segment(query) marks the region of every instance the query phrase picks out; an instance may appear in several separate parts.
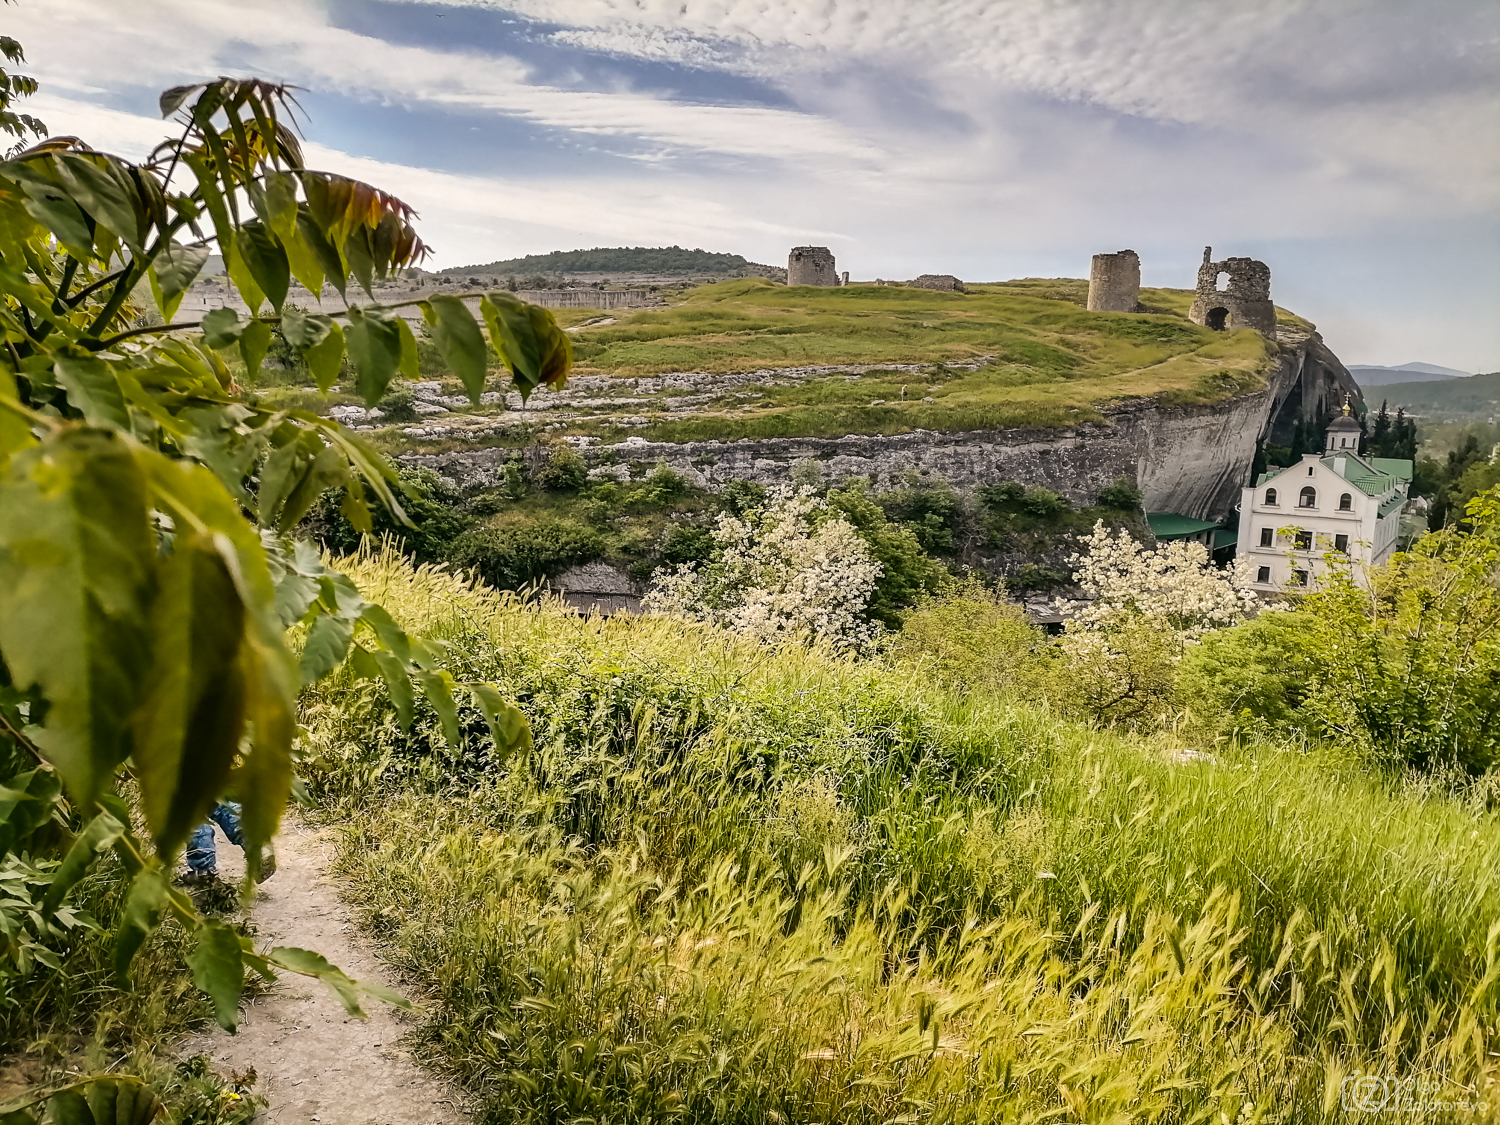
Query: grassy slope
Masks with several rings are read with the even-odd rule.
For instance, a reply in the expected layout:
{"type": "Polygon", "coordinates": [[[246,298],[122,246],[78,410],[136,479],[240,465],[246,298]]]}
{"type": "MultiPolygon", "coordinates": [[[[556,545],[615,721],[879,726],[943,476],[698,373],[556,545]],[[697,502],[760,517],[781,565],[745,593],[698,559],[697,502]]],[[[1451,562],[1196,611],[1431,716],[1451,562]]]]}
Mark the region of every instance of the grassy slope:
{"type": "MultiPolygon", "coordinates": [[[[680,390],[620,389],[632,398],[651,400],[612,408],[607,394],[596,394],[569,408],[578,414],[556,432],[590,434],[613,440],[633,434],[664,441],[970,430],[1026,426],[1061,427],[1102,419],[1101,408],[1124,399],[1155,396],[1170,404],[1207,404],[1262,387],[1278,346],[1253,332],[1215,333],[1185,319],[1193,294],[1180,290],[1142,290],[1143,314],[1091,313],[1082,307],[1087,283],[1070,279],[1026,280],[975,287],[968,295],[898,287],[793,288],[754,278],[698,286],[671,307],[601,312],[588,309],[556,310],[558,322],[573,331],[579,375],[648,376],[671,372],[728,373],[803,366],[871,365],[874,369],[853,377],[838,372],[784,386],[736,387],[684,414],[667,414],[680,390]],[[947,366],[988,357],[974,372],[947,366]],[[919,372],[881,369],[894,364],[920,365],[919,372]],[[646,417],[647,425],[621,423],[621,415],[646,417]]],[[[469,439],[410,439],[393,430],[376,440],[391,452],[468,446],[469,439]]],[[[271,392],[278,403],[317,408],[317,392],[285,386],[271,392]]],[[[525,444],[528,434],[512,432],[480,438],[482,444],[525,444]]],[[[434,349],[426,348],[423,377],[443,377],[434,349]]],[[[1309,324],[1282,309],[1281,324],[1306,329],[1309,324]]],[[[497,413],[499,406],[463,410],[476,417],[497,413]]],[[[505,372],[495,369],[490,386],[501,389],[505,372]]],[[[306,377],[290,374],[274,381],[306,384],[306,377]]],[[[444,393],[458,393],[457,381],[447,379],[444,393]]]]}
{"type": "Polygon", "coordinates": [[[494,1120],[878,1121],[904,1113],[956,1122],[1028,1119],[1310,1121],[1337,1104],[1341,1077],[1353,1068],[1475,1087],[1494,1104],[1495,937],[1500,910],[1500,831],[1493,818],[1392,788],[1348,765],[1273,747],[1216,750],[1217,760],[1180,761],[1172,738],[1127,740],[1060,722],[1036,705],[991,698],[953,699],[912,668],[832,662],[798,649],[778,653],[663,619],[592,621],[471,593],[443,572],[414,573],[393,560],[364,560],[350,573],[409,626],[448,639],[456,676],[493,678],[532,715],[537,750],[498,764],[474,741],[460,755],[441,749],[430,715],[403,738],[379,689],[338,679],[312,690],[304,717],[319,757],[310,774],[326,801],[346,811],[344,860],[365,916],[432,997],[425,1041],[487,1096],[494,1120]]]}

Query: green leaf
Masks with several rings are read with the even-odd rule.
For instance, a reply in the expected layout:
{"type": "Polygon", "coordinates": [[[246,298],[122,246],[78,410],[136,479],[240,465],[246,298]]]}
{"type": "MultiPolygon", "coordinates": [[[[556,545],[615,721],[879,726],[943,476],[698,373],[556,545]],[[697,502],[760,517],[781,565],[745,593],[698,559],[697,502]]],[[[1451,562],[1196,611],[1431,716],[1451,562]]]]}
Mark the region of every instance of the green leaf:
{"type": "Polygon", "coordinates": [[[20,185],[24,194],[23,207],[34,219],[52,232],[63,246],[80,258],[87,259],[93,246],[94,234],[83,211],[64,187],[40,171],[18,163],[7,165],[7,175],[14,178],[20,185]]]}
{"type": "Polygon", "coordinates": [[[77,837],[54,874],[42,904],[43,913],[50,915],[57,910],[66,894],[85,874],[100,852],[111,847],[125,833],[125,826],[109,813],[101,812],[93,818],[77,837]]]}
{"type": "Polygon", "coordinates": [[[356,370],[358,391],[368,407],[374,407],[385,394],[396,372],[401,353],[401,343],[399,329],[390,316],[372,308],[351,307],[349,311],[348,346],[349,356],[356,370]]]}
{"type": "Polygon", "coordinates": [[[485,717],[495,744],[498,759],[502,760],[517,751],[529,752],[532,748],[532,736],[528,721],[521,711],[502,697],[496,688],[487,684],[469,684],[470,692],[485,717]]]}
{"type": "Polygon", "coordinates": [[[276,525],[281,508],[324,447],[316,430],[296,430],[290,439],[270,453],[261,472],[257,507],[261,525],[267,527],[276,525]]]}
{"type": "Polygon", "coordinates": [[[382,606],[375,604],[368,604],[362,611],[360,619],[372,629],[382,645],[404,664],[409,662],[411,655],[409,638],[405,632],[382,606]]]}
{"type": "Polygon", "coordinates": [[[326,339],[333,324],[331,318],[322,315],[306,313],[294,307],[289,306],[283,312],[280,326],[282,334],[289,345],[300,350],[315,347],[326,339]]]}
{"type": "Polygon", "coordinates": [[[120,988],[128,987],[130,966],[134,957],[146,939],[159,923],[167,901],[168,890],[161,872],[157,869],[147,868],[137,873],[130,885],[117,933],[114,964],[115,979],[120,988]]]}
{"type": "MultiPolygon", "coordinates": [[[[346,292],[348,269],[339,253],[307,210],[301,209],[297,219],[297,228],[300,239],[316,260],[322,272],[343,297],[346,292]]],[[[316,287],[309,286],[309,291],[315,295],[321,293],[321,283],[316,287]]],[[[299,279],[306,283],[301,274],[297,274],[299,279]]]]}
{"type": "MultiPolygon", "coordinates": [[[[283,244],[295,234],[297,212],[296,181],[290,173],[272,170],[264,174],[264,203],[266,208],[268,225],[283,244]]],[[[309,290],[316,293],[320,287],[309,290]]]]}
{"type": "Polygon", "coordinates": [[[170,323],[179,309],[185,293],[179,293],[171,297],[166,296],[163,292],[155,272],[148,271],[147,278],[153,297],[162,315],[165,322],[170,323]]]}
{"type": "Polygon", "coordinates": [[[397,715],[398,725],[403,732],[409,730],[414,718],[415,695],[406,666],[400,659],[386,651],[375,651],[372,655],[385,682],[397,715]]]}
{"type": "Polygon", "coordinates": [[[391,989],[372,983],[353,980],[317,952],[295,947],[275,947],[267,957],[272,964],[290,971],[323,980],[339,997],[348,1013],[364,1019],[365,1014],[359,1004],[359,994],[365,994],[402,1009],[410,1009],[410,1002],[391,989]]]}
{"type": "Polygon", "coordinates": [[[399,315],[394,319],[400,334],[400,352],[399,369],[406,378],[415,381],[420,378],[419,363],[419,356],[416,339],[407,320],[399,315]]]}
{"type": "Polygon", "coordinates": [[[452,748],[461,747],[461,734],[458,720],[457,707],[452,694],[454,683],[452,676],[445,670],[434,671],[418,670],[415,676],[429,702],[438,714],[446,740],[452,748]]]}
{"type": "Polygon", "coordinates": [[[344,332],[337,323],[327,318],[328,332],[321,342],[304,349],[303,356],[319,390],[325,395],[338,378],[341,371],[345,347],[344,332]]]}
{"type": "Polygon", "coordinates": [[[285,500],[277,521],[277,528],[284,533],[290,531],[317,502],[324,492],[346,485],[351,480],[348,459],[342,450],[333,444],[323,447],[312,460],[307,471],[294,485],[285,500]]]}
{"type": "Polygon", "coordinates": [[[269,840],[277,827],[290,787],[292,742],[295,732],[295,703],[299,682],[295,661],[286,644],[285,632],[275,611],[275,590],[265,549],[260,536],[246,520],[236,501],[207,467],[153,455],[142,462],[156,492],[170,509],[182,509],[208,528],[221,548],[231,553],[236,565],[231,570],[248,617],[238,665],[246,686],[246,715],[253,737],[248,746],[242,746],[241,764],[231,777],[231,786],[242,803],[242,823],[252,848],[269,840]]]}
{"type": "Polygon", "coordinates": [[[209,256],[208,246],[184,246],[168,240],[153,263],[152,272],[158,283],[162,294],[169,299],[183,293],[193,282],[201,271],[209,256]]]}
{"type": "Polygon", "coordinates": [[[201,918],[196,932],[197,945],[188,958],[196,986],[212,999],[217,1022],[227,1031],[233,1032],[237,1025],[239,1000],[244,986],[244,967],[240,937],[229,925],[216,918],[201,918]]]}
{"type": "Polygon", "coordinates": [[[221,794],[236,756],[246,720],[246,688],[239,662],[247,616],[230,568],[234,560],[212,536],[188,530],[175,538],[172,552],[160,567],[160,587],[151,611],[152,659],[148,691],[135,720],[135,762],[143,812],[160,854],[171,857],[221,794]]]}
{"type": "Polygon", "coordinates": [[[236,247],[239,254],[244,260],[254,280],[278,312],[284,305],[290,282],[290,267],[286,253],[269,229],[258,222],[253,221],[243,225],[237,234],[236,247]]]}
{"type": "Polygon", "coordinates": [[[273,330],[269,324],[259,320],[246,323],[239,337],[239,348],[242,359],[245,364],[247,381],[254,381],[258,375],[261,363],[268,349],[273,336],[273,330]]]}
{"type": "Polygon", "coordinates": [[[355,676],[360,679],[380,679],[382,674],[379,663],[370,651],[357,644],[352,644],[349,653],[349,664],[355,676]]]}
{"type": "Polygon", "coordinates": [[[463,384],[471,402],[477,405],[484,388],[487,366],[486,346],[479,324],[460,298],[452,295],[438,295],[425,302],[423,312],[433,330],[433,336],[442,357],[463,384]]]}
{"type": "Polygon", "coordinates": [[[0,794],[0,854],[19,850],[19,844],[50,819],[56,806],[55,801],[61,790],[56,774],[44,769],[35,769],[15,776],[0,794]]]}
{"type": "Polygon", "coordinates": [[[141,249],[141,233],[137,211],[138,204],[129,197],[135,192],[134,184],[119,174],[109,157],[64,153],[56,158],[58,170],[74,199],[98,224],[107,228],[128,245],[137,250],[141,249]],[[103,161],[103,167],[94,161],[103,161]]]}
{"type": "Polygon", "coordinates": [[[238,341],[247,323],[240,321],[237,311],[228,306],[213,310],[204,316],[200,324],[204,337],[205,344],[214,349],[227,349],[238,341]]]}
{"type": "Polygon", "coordinates": [[[127,440],[110,432],[74,427],[14,456],[0,478],[0,646],[14,684],[38,687],[50,705],[35,741],[85,808],[113,770],[130,753],[129,721],[140,697],[150,640],[148,615],[153,593],[157,548],[147,509],[146,484],[127,440]]]}
{"type": "Polygon", "coordinates": [[[203,84],[192,84],[176,86],[168,89],[161,94],[159,100],[160,111],[163,118],[169,117],[181,107],[189,96],[201,88],[203,84]]]}
{"type": "Polygon", "coordinates": [[[48,1100],[48,1117],[51,1125],[98,1125],[81,1090],[75,1087],[70,1087],[59,1091],[48,1100]]]}
{"type": "Polygon", "coordinates": [[[352,640],[354,623],[330,614],[321,614],[312,624],[302,653],[301,662],[302,684],[306,686],[316,682],[336,669],[344,660],[352,640]]]}
{"type": "Polygon", "coordinates": [[[495,292],[481,299],[480,307],[490,331],[491,340],[499,356],[511,372],[517,388],[525,399],[537,386],[546,383],[559,390],[564,384],[572,361],[571,341],[559,327],[550,311],[524,302],[507,292],[495,292]]]}
{"type": "Polygon", "coordinates": [[[358,225],[350,232],[343,245],[343,252],[351,273],[366,292],[373,299],[373,277],[375,262],[369,229],[362,225],[358,225]]]}
{"type": "Polygon", "coordinates": [[[59,381],[67,391],[70,404],[83,413],[85,420],[95,426],[130,431],[130,417],[120,385],[110,365],[98,358],[76,358],[59,356],[54,367],[59,381]]]}

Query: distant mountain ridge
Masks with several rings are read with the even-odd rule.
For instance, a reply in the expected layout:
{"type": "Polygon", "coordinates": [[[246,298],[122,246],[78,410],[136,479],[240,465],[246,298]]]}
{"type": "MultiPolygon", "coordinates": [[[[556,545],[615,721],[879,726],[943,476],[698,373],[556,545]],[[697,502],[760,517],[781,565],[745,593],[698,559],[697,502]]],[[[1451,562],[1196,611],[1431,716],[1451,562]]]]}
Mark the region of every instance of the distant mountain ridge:
{"type": "Polygon", "coordinates": [[[1473,421],[1488,422],[1500,414],[1500,372],[1460,378],[1429,378],[1379,386],[1378,393],[1366,394],[1366,400],[1373,410],[1377,399],[1388,401],[1391,412],[1399,407],[1432,421],[1469,422],[1473,421]]]}
{"type": "Polygon", "coordinates": [[[668,247],[617,247],[558,251],[483,264],[453,267],[440,271],[444,276],[460,276],[472,273],[507,274],[569,274],[622,273],[743,276],[763,274],[778,268],[747,260],[742,255],[709,252],[701,249],[688,250],[675,245],[668,247]]]}
{"type": "Polygon", "coordinates": [[[1392,366],[1376,365],[1352,365],[1347,368],[1360,386],[1382,386],[1399,383],[1416,383],[1470,377],[1472,373],[1429,363],[1415,362],[1392,366]]]}

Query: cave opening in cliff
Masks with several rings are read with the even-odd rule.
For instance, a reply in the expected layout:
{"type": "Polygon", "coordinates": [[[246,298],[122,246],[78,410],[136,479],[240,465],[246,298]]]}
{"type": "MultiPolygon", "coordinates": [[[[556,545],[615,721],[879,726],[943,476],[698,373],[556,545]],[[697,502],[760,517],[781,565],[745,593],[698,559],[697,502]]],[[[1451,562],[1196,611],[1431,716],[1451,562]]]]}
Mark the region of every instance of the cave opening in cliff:
{"type": "Polygon", "coordinates": [[[1217,307],[1209,310],[1206,319],[1207,326],[1216,331],[1223,331],[1227,328],[1228,309],[1221,307],[1217,307]]]}

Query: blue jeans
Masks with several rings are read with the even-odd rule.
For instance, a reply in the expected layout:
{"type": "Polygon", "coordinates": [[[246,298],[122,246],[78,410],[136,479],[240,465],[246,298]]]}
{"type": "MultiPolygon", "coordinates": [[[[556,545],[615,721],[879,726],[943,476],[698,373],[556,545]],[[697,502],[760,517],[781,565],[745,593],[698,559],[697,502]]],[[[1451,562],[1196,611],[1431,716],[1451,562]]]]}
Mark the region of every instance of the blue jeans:
{"type": "Polygon", "coordinates": [[[238,816],[240,808],[237,804],[226,802],[217,804],[208,814],[211,823],[205,823],[197,827],[190,836],[186,853],[186,861],[191,871],[201,874],[216,871],[216,849],[213,822],[220,826],[231,843],[243,849],[244,841],[238,816]]]}

